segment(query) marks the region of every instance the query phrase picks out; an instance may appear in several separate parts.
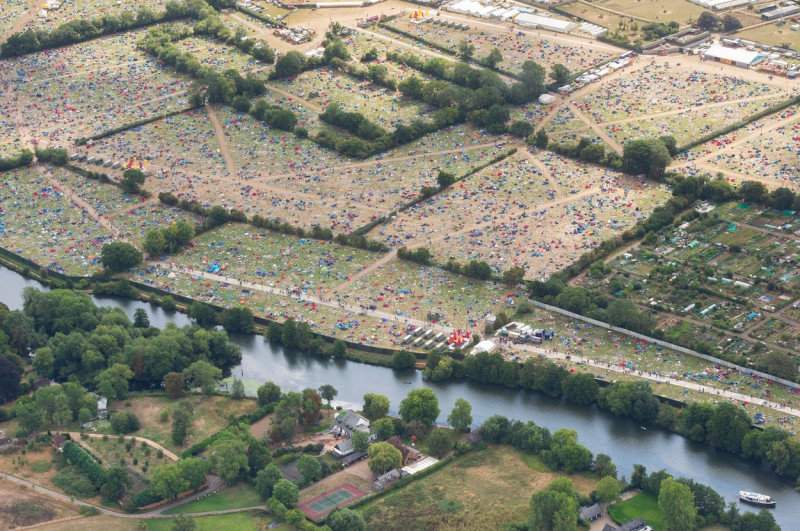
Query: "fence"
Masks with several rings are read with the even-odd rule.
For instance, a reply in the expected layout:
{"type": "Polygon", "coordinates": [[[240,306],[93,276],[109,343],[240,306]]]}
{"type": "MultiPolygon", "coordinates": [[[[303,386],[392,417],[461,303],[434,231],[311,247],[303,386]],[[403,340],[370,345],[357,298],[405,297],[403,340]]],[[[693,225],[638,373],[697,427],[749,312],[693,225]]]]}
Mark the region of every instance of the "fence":
{"type": "Polygon", "coordinates": [[[703,354],[690,349],[653,338],[622,328],[618,327],[599,321],[553,306],[531,299],[528,301],[536,307],[551,311],[604,328],[658,345],[695,357],[717,364],[725,366],[748,375],[754,375],[791,387],[796,387],[797,383],[770,375],[762,372],[740,366],[724,360],[703,354]]]}

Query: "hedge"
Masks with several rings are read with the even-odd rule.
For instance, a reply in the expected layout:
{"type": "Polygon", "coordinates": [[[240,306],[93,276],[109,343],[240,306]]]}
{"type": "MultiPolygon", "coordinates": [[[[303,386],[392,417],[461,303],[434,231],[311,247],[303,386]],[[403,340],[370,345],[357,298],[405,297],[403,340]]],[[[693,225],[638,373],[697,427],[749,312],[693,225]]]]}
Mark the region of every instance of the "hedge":
{"type": "Polygon", "coordinates": [[[236,8],[240,12],[269,24],[280,27],[286,27],[286,23],[280,20],[272,18],[272,17],[258,13],[247,8],[243,7],[237,3],[236,8]]]}
{"type": "MultiPolygon", "coordinates": [[[[239,416],[230,423],[228,427],[244,422],[250,425],[267,415],[273,412],[275,407],[275,403],[271,403],[261,407],[253,412],[239,416]]],[[[181,459],[192,457],[204,451],[209,446],[215,442],[227,429],[227,427],[213,435],[191,446],[181,454],[181,459]]]]}
{"type": "Polygon", "coordinates": [[[99,488],[106,482],[106,470],[93,459],[74,442],[69,441],[61,448],[65,458],[77,468],[87,475],[94,485],[99,488]]]}
{"type": "Polygon", "coordinates": [[[19,154],[11,157],[0,158],[0,171],[5,171],[15,169],[20,167],[29,166],[33,160],[33,153],[27,149],[23,149],[19,154]]]}
{"type": "Polygon", "coordinates": [[[99,133],[90,137],[83,137],[76,140],[75,144],[80,146],[84,145],[90,140],[98,140],[106,137],[111,136],[130,129],[141,126],[163,119],[191,111],[197,108],[197,106],[193,105],[192,106],[156,116],[122,125],[99,133]]]}

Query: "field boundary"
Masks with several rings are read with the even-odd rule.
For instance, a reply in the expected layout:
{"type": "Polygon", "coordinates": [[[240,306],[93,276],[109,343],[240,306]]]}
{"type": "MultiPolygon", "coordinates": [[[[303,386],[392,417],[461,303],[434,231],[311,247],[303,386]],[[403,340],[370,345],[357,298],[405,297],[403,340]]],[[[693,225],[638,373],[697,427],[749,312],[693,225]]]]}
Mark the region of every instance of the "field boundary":
{"type": "Polygon", "coordinates": [[[796,387],[797,383],[732,363],[722,359],[703,354],[693,350],[622,328],[571,312],[558,307],[549,305],[533,299],[528,299],[530,303],[536,307],[561,314],[562,315],[579,320],[638,339],[642,340],[717,364],[725,366],[747,375],[754,375],[790,387],[796,387]]]}

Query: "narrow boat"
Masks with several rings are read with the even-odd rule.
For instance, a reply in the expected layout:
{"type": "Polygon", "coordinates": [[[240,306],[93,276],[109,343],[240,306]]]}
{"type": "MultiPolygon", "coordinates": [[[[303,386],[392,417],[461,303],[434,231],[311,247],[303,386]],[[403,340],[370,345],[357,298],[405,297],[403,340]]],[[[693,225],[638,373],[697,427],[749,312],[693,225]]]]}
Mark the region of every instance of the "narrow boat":
{"type": "Polygon", "coordinates": [[[777,502],[770,497],[771,496],[745,491],[739,491],[739,499],[744,502],[759,506],[766,507],[775,507],[777,502]]]}

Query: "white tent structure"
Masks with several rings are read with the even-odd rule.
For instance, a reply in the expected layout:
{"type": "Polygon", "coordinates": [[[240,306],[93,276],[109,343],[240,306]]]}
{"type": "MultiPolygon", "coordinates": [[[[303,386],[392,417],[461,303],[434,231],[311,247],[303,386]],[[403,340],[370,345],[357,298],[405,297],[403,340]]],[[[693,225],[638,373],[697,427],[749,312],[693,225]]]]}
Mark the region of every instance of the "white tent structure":
{"type": "Polygon", "coordinates": [[[567,33],[577,27],[577,24],[569,21],[525,13],[521,13],[514,18],[514,22],[522,27],[542,29],[552,31],[563,33],[567,33]]]}
{"type": "Polygon", "coordinates": [[[724,63],[744,67],[750,67],[765,59],[767,55],[759,51],[752,51],[742,48],[732,48],[719,45],[714,45],[702,52],[702,57],[705,59],[715,60],[724,63]]]}

